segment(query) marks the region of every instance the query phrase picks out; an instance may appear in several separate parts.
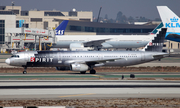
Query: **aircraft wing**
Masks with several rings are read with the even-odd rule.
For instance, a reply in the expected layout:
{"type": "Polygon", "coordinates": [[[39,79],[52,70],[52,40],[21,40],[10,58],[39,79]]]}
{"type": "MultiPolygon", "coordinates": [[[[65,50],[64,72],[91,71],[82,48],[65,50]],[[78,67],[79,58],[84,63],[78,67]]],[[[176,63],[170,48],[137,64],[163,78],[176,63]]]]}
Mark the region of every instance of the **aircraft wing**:
{"type": "Polygon", "coordinates": [[[163,58],[170,55],[168,53],[164,53],[162,54],[157,54],[152,56],[156,59],[161,58],[163,58]]]}
{"type": "Polygon", "coordinates": [[[101,46],[102,43],[107,41],[111,39],[102,39],[100,40],[95,40],[84,42],[83,41],[84,47],[101,47],[102,45],[101,46]]]}
{"type": "Polygon", "coordinates": [[[99,60],[69,60],[65,61],[66,65],[67,63],[70,64],[77,63],[90,65],[101,64],[105,63],[112,62],[122,59],[123,58],[115,58],[111,59],[99,60]]]}

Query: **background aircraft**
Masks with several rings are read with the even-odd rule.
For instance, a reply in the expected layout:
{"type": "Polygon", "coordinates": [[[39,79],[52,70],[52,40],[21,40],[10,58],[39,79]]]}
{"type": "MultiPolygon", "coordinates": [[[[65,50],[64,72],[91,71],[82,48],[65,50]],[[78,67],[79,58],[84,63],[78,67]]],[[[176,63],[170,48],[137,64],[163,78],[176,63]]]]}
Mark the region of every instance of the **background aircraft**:
{"type": "Polygon", "coordinates": [[[7,59],[6,60],[5,62],[10,65],[15,66],[20,66],[24,67],[24,69],[23,74],[27,74],[26,69],[28,67],[56,67],[57,70],[64,70],[79,71],[82,73],[80,74],[85,74],[87,70],[90,70],[90,74],[94,74],[97,72],[92,68],[99,66],[125,66],[134,65],[160,59],[164,57],[167,53],[162,53],[162,49],[166,32],[166,28],[162,28],[160,32],[156,36],[155,38],[148,43],[144,49],[144,51],[30,51],[20,52],[7,59]]]}
{"type": "Polygon", "coordinates": [[[179,17],[166,6],[157,6],[158,11],[160,15],[162,21],[165,28],[167,28],[167,32],[165,38],[165,39],[174,41],[179,42],[180,42],[180,21],[179,17]]]}
{"type": "Polygon", "coordinates": [[[65,31],[65,28],[67,24],[67,20],[65,20],[58,26],[62,26],[62,29],[61,27],[57,27],[59,28],[55,30],[59,32],[57,32],[56,33],[57,40],[56,44],[51,47],[52,48],[69,48],[72,50],[78,50],[79,48],[83,48],[92,47],[96,50],[98,50],[102,48],[117,48],[130,50],[133,48],[145,47],[149,41],[153,39],[157,32],[157,29],[159,29],[164,25],[162,24],[158,25],[149,35],[62,35],[65,34],[60,32],[61,31],[65,31]]]}

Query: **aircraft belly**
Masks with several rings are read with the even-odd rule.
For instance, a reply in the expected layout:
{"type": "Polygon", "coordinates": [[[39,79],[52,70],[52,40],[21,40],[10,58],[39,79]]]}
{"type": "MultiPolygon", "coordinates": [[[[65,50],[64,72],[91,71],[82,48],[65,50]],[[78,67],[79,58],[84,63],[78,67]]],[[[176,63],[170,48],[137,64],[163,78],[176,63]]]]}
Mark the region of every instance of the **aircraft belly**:
{"type": "Polygon", "coordinates": [[[173,33],[169,32],[167,33],[166,34],[165,39],[173,41],[180,42],[180,33],[173,33]]]}

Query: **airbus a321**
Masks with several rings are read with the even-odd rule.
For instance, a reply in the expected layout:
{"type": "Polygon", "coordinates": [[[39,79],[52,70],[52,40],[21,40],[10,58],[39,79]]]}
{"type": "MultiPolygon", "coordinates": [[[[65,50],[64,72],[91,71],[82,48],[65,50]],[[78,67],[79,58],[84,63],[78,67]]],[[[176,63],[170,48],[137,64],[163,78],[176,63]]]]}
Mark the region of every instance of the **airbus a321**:
{"type": "Polygon", "coordinates": [[[150,41],[143,50],[144,51],[28,51],[16,53],[16,54],[9,58],[4,61],[8,64],[12,66],[20,66],[24,67],[23,75],[24,74],[28,73],[26,71],[27,67],[56,67],[57,70],[63,70],[80,71],[81,75],[86,73],[86,71],[90,70],[90,74],[94,74],[97,72],[92,68],[99,66],[126,66],[139,64],[149,62],[151,61],[160,59],[166,56],[167,53],[163,53],[162,50],[164,39],[166,32],[166,28],[162,28],[153,40],[150,41]]]}

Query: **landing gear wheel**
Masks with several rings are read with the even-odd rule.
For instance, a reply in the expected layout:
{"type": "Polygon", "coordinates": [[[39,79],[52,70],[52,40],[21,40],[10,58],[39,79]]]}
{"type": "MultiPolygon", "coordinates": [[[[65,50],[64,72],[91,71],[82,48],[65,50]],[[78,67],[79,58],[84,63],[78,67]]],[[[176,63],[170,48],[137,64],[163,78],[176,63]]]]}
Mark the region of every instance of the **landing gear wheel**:
{"type": "Polygon", "coordinates": [[[28,67],[24,67],[24,69],[23,74],[27,74],[26,70],[27,68],[28,67]]]}
{"type": "Polygon", "coordinates": [[[27,74],[27,72],[25,71],[23,71],[23,74],[27,74]]]}
{"type": "Polygon", "coordinates": [[[93,68],[91,71],[90,69],[90,74],[96,74],[96,72],[93,68]]]}
{"type": "Polygon", "coordinates": [[[130,74],[130,78],[135,78],[135,75],[134,74],[130,74]]]}
{"type": "Polygon", "coordinates": [[[82,71],[79,73],[84,74],[86,73],[86,71],[82,71]]]}

